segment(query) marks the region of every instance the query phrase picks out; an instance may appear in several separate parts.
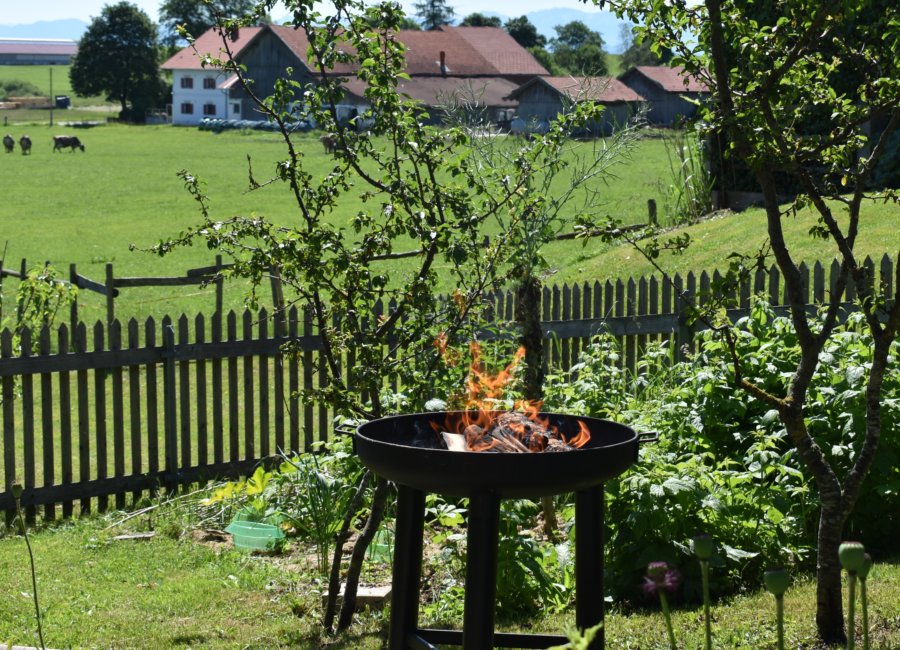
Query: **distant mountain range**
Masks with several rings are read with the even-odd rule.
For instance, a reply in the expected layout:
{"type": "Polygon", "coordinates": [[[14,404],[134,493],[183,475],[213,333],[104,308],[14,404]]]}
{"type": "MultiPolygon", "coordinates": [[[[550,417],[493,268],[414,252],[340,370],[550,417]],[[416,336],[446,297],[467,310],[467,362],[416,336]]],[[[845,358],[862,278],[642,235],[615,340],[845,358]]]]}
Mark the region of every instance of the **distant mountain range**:
{"type": "Polygon", "coordinates": [[[75,18],[50,21],[40,21],[30,24],[8,25],[0,25],[0,38],[45,39],[66,39],[79,40],[88,26],[87,22],[75,18]]]}
{"type": "MultiPolygon", "coordinates": [[[[606,51],[617,52],[619,48],[619,26],[622,22],[610,11],[589,12],[572,9],[545,9],[525,14],[531,23],[535,25],[538,32],[550,39],[556,36],[554,27],[578,20],[585,23],[589,28],[600,33],[606,44],[606,51]]],[[[9,25],[0,25],[0,38],[21,38],[80,39],[89,23],[78,19],[64,19],[51,21],[39,21],[31,24],[9,25]]],[[[511,17],[494,12],[482,12],[489,16],[498,16],[504,24],[511,17]]],[[[286,15],[284,19],[275,21],[281,23],[290,18],[286,15]]]]}

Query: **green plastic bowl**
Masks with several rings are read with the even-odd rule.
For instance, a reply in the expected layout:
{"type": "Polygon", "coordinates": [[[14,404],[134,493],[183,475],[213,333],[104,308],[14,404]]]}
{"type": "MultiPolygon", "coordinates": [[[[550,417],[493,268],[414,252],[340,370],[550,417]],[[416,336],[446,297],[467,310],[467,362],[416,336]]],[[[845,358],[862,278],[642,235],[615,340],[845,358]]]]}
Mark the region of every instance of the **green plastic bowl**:
{"type": "Polygon", "coordinates": [[[264,523],[240,521],[234,521],[225,531],[233,535],[233,542],[236,549],[248,551],[259,550],[271,550],[279,539],[286,537],[280,527],[264,523]]]}

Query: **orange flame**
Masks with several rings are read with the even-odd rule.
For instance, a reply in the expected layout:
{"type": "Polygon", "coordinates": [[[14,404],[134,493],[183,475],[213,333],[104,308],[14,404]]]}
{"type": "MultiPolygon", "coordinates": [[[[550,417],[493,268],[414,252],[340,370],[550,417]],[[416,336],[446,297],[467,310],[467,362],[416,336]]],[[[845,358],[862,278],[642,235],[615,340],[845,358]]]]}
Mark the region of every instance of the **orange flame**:
{"type": "MultiPolygon", "coordinates": [[[[443,424],[432,422],[432,426],[438,436],[443,432],[465,436],[465,443],[468,451],[483,451],[502,446],[503,451],[522,452],[543,452],[547,442],[539,436],[530,436],[526,425],[513,423],[510,427],[516,435],[502,443],[494,439],[486,439],[484,434],[492,429],[496,420],[504,412],[491,409],[488,404],[501,399],[505,387],[513,377],[518,364],[525,354],[524,346],[519,348],[507,367],[495,375],[490,374],[481,363],[481,346],[476,340],[469,345],[473,357],[467,380],[468,393],[465,411],[449,414],[443,424]]],[[[540,427],[551,432],[553,436],[571,446],[579,448],[588,442],[590,434],[585,424],[579,421],[580,430],[570,441],[566,441],[557,428],[550,423],[549,419],[540,415],[543,402],[518,400],[514,405],[514,410],[522,413],[526,418],[540,427]]],[[[446,334],[442,334],[433,342],[448,365],[456,365],[459,359],[453,359],[453,351],[449,349],[446,334]]]]}

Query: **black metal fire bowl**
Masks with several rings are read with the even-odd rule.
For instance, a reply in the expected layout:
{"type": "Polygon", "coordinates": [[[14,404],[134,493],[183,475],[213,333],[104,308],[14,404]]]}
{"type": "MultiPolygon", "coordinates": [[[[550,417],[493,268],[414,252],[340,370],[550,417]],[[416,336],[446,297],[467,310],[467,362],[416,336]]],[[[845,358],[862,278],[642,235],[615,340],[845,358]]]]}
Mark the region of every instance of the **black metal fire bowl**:
{"type": "Polygon", "coordinates": [[[412,447],[416,433],[415,422],[445,422],[449,412],[430,412],[384,418],[360,425],[355,436],[356,450],[362,463],[377,475],[421,491],[456,497],[470,497],[480,493],[493,493],[504,499],[526,498],[530,499],[582,490],[603,483],[624,473],[638,458],[638,449],[641,436],[628,426],[596,418],[547,413],[538,414],[559,429],[567,440],[580,430],[576,422],[581,421],[589,428],[590,440],[580,449],[562,452],[508,453],[462,452],[412,447]]]}

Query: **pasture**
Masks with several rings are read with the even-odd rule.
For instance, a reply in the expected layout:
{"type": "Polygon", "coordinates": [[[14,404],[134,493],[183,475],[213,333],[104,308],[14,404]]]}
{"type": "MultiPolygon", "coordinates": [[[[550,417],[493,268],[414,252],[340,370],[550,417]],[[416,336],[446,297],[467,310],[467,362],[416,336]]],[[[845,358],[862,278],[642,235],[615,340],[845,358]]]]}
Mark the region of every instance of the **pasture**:
{"type": "MultiPolygon", "coordinates": [[[[197,246],[164,258],[127,250],[131,243],[144,248],[200,222],[194,202],[175,175],[182,168],[208,180],[212,214],[216,219],[255,212],[285,225],[293,223],[297,212],[287,187],[280,182],[247,194],[247,159],[249,155],[256,180],[268,179],[284,150],[275,134],[227,132],[218,135],[193,128],[112,125],[87,129],[48,130],[45,137],[31,133],[34,144],[33,156],[10,155],[0,158],[0,169],[6,190],[0,214],[3,224],[3,240],[9,240],[6,268],[16,268],[23,257],[38,265],[47,260],[67,273],[69,263],[77,263],[80,274],[102,281],[106,262],[113,262],[116,276],[182,276],[187,269],[214,263],[214,253],[197,246]],[[52,153],[52,135],[72,132],[85,143],[86,152],[52,153]]],[[[664,174],[667,165],[661,140],[642,141],[634,164],[617,168],[620,179],[609,182],[610,212],[630,222],[644,218],[647,198],[663,199],[652,183],[664,174]]],[[[124,289],[117,300],[117,314],[121,317],[210,312],[214,306],[213,289],[124,289]]],[[[319,176],[330,172],[334,160],[325,154],[317,133],[296,135],[306,166],[319,176]]],[[[90,322],[104,314],[105,299],[98,294],[83,292],[79,299],[84,319],[90,322]]],[[[345,224],[363,205],[351,196],[332,217],[336,224],[345,224]]],[[[240,308],[245,287],[232,282],[225,289],[227,307],[240,308]]],[[[581,242],[566,242],[551,252],[556,258],[570,251],[582,254],[581,242]]],[[[18,283],[7,279],[2,290],[11,297],[18,283]]],[[[586,251],[595,252],[599,244],[591,242],[586,251]]]]}

